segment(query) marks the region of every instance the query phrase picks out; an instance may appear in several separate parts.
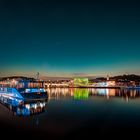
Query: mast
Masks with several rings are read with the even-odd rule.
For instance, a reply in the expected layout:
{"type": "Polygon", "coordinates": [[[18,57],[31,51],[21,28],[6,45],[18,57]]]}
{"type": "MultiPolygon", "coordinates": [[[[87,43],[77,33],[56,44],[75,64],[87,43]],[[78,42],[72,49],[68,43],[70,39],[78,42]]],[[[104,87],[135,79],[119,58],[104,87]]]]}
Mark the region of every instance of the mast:
{"type": "Polygon", "coordinates": [[[37,86],[38,90],[38,94],[40,94],[39,83],[39,72],[37,72],[36,76],[36,80],[38,83],[38,88],[37,86]]]}
{"type": "Polygon", "coordinates": [[[37,72],[36,77],[37,82],[39,79],[39,72],[37,72]]]}

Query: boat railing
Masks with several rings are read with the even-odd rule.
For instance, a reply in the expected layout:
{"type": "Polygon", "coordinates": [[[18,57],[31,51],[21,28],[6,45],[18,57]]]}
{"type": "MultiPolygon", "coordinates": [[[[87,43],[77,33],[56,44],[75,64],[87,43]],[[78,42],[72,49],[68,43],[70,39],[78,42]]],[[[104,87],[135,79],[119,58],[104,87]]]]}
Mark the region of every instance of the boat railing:
{"type": "Polygon", "coordinates": [[[9,88],[1,87],[0,90],[1,93],[12,93],[13,92],[13,88],[9,88]]]}
{"type": "Polygon", "coordinates": [[[0,90],[0,94],[4,94],[12,96],[18,98],[23,98],[19,92],[18,92],[16,88],[9,88],[1,87],[0,90]]]}

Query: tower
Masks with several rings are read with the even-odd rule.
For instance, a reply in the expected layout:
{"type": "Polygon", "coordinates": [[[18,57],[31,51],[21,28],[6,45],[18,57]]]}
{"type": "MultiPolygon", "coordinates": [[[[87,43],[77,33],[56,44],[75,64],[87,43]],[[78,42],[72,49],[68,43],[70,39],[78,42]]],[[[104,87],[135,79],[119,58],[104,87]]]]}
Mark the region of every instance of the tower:
{"type": "Polygon", "coordinates": [[[36,80],[39,80],[39,72],[37,72],[36,76],[36,80]]]}
{"type": "Polygon", "coordinates": [[[109,75],[107,75],[107,81],[109,81],[109,75]]]}

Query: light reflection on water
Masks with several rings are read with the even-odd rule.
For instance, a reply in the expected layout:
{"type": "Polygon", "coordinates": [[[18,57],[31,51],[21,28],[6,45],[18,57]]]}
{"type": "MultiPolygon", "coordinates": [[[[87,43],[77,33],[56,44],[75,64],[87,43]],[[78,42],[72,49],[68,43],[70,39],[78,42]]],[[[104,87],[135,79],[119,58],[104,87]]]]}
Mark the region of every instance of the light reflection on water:
{"type": "MultiPolygon", "coordinates": [[[[32,130],[37,129],[38,133],[47,132],[53,134],[59,135],[68,134],[71,132],[78,130],[82,128],[82,130],[94,130],[92,129],[98,130],[101,132],[107,132],[113,130],[112,128],[116,128],[119,127],[119,130],[126,128],[132,129],[135,128],[140,128],[140,120],[139,122],[140,114],[140,90],[130,90],[122,89],[124,90],[116,89],[109,89],[77,88],[51,88],[47,89],[49,97],[48,101],[46,101],[42,110],[39,106],[38,110],[37,106],[33,105],[36,109],[36,111],[34,111],[30,114],[26,116],[30,117],[20,117],[11,115],[7,112],[1,107],[0,108],[1,117],[0,115],[0,121],[6,120],[10,124],[19,125],[24,126],[24,130],[32,130]]],[[[20,116],[25,116],[27,113],[23,114],[25,107],[20,110],[20,116]]],[[[27,109],[32,106],[31,104],[25,104],[27,109]]]]}
{"type": "Polygon", "coordinates": [[[45,111],[46,101],[37,102],[33,102],[25,103],[21,105],[15,106],[12,105],[14,104],[9,104],[12,102],[9,100],[15,100],[12,98],[10,99],[5,102],[1,102],[4,106],[8,108],[13,114],[13,115],[18,116],[27,116],[25,117],[29,116],[36,115],[44,112],[45,111]]]}
{"type": "Polygon", "coordinates": [[[100,88],[102,89],[90,88],[49,88],[51,89],[47,89],[49,96],[50,99],[60,99],[65,97],[69,97],[70,98],[82,100],[83,99],[88,99],[93,96],[103,96],[107,98],[108,100],[111,97],[118,97],[122,98],[127,101],[129,101],[129,99],[139,98],[140,96],[140,90],[136,89],[131,90],[125,89],[109,89],[105,88],[105,89],[100,88]]]}
{"type": "Polygon", "coordinates": [[[117,98],[118,100],[122,100],[122,99],[127,102],[131,100],[132,99],[138,99],[140,96],[140,90],[132,89],[134,90],[130,90],[122,89],[124,90],[118,89],[110,89],[104,88],[106,89],[87,88],[49,88],[48,90],[47,88],[48,97],[49,103],[47,103],[48,101],[36,102],[31,103],[27,103],[21,106],[12,106],[11,102],[15,99],[12,98],[11,100],[6,100],[8,104],[8,108],[12,111],[14,115],[21,116],[27,116],[36,115],[40,113],[44,113],[47,105],[45,104],[48,104],[52,101],[57,100],[65,100],[69,102],[69,101],[84,100],[88,101],[89,100],[96,100],[96,97],[104,98],[107,100],[111,99],[112,98],[117,98]]]}

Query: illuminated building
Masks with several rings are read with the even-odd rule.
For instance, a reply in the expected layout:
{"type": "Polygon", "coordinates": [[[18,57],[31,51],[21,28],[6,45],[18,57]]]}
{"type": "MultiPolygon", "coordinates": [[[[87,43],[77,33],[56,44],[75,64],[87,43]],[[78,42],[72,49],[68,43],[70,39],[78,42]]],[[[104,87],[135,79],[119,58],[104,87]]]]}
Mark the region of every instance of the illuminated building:
{"type": "Polygon", "coordinates": [[[75,78],[74,81],[74,86],[77,87],[84,86],[88,86],[89,82],[88,78],[75,78]]]}

